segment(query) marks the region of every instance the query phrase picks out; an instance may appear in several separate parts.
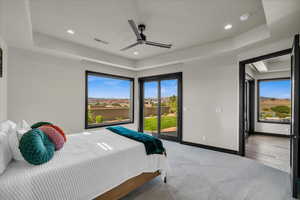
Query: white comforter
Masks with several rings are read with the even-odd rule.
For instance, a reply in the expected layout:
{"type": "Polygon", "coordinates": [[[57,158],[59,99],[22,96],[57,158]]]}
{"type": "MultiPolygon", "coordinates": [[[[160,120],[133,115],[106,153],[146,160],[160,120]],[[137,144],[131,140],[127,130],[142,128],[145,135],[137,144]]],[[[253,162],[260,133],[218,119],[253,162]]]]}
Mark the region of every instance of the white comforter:
{"type": "Polygon", "coordinates": [[[16,200],[20,199],[25,200],[85,200],[92,199],[109,190],[117,186],[128,179],[138,175],[144,172],[152,172],[160,170],[164,173],[167,166],[167,162],[165,157],[161,155],[146,155],[145,148],[143,144],[113,133],[107,130],[88,132],[68,136],[68,140],[63,149],[56,152],[52,160],[45,164],[36,166],[21,161],[17,162],[12,162],[6,170],[0,177],[0,200],[16,200]]]}

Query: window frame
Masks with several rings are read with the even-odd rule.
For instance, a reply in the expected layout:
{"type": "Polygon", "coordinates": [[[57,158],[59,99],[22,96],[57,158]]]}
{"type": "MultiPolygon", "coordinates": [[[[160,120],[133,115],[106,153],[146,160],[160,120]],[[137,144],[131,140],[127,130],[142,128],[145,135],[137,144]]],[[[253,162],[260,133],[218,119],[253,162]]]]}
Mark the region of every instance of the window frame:
{"type": "Polygon", "coordinates": [[[257,89],[257,122],[261,123],[265,123],[280,124],[289,124],[292,122],[286,122],[272,121],[260,120],[260,84],[261,82],[270,81],[287,80],[291,80],[291,78],[289,77],[281,77],[279,78],[275,78],[261,79],[257,79],[257,87],[256,85],[257,89]]]}
{"type": "MultiPolygon", "coordinates": [[[[155,75],[151,76],[141,77],[138,78],[139,88],[139,115],[138,130],[141,132],[145,131],[144,130],[144,83],[146,82],[157,81],[159,82],[165,80],[170,80],[177,79],[178,83],[177,88],[178,102],[177,129],[177,137],[175,138],[167,136],[160,135],[160,131],[158,131],[158,136],[159,138],[168,140],[175,141],[182,143],[182,133],[183,111],[183,84],[182,82],[183,72],[177,72],[175,73],[163,74],[155,75]]],[[[160,83],[158,83],[158,98],[160,98],[160,83]]],[[[160,106],[158,106],[158,113],[161,113],[160,112],[160,106]]],[[[158,114],[158,121],[160,121],[160,115],[158,114]]],[[[160,128],[158,125],[158,130],[160,130],[160,128]]]]}
{"type": "Polygon", "coordinates": [[[135,107],[134,103],[135,95],[135,78],[122,76],[111,74],[104,73],[86,70],[85,73],[85,129],[99,128],[104,127],[117,125],[132,124],[134,123],[134,119],[135,107]],[[88,77],[89,75],[93,75],[95,76],[111,78],[123,80],[127,80],[131,81],[132,85],[131,89],[131,93],[132,93],[130,98],[131,100],[131,105],[132,105],[130,109],[131,112],[130,121],[122,122],[110,123],[106,123],[93,125],[89,125],[88,122],[88,77]]]}

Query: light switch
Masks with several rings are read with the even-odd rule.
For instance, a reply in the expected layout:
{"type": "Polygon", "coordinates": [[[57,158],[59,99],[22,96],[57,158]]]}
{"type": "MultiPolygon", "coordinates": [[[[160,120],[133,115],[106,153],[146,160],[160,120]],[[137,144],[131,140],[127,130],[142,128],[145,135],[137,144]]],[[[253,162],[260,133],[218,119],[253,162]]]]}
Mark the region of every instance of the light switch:
{"type": "Polygon", "coordinates": [[[222,108],[221,107],[217,107],[216,109],[216,113],[221,113],[222,112],[222,108]]]}

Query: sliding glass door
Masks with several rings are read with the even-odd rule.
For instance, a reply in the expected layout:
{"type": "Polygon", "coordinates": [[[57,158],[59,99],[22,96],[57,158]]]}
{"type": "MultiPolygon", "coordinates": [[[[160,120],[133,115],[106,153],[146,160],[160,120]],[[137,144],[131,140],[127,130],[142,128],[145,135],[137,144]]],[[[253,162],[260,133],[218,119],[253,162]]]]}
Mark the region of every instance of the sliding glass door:
{"type": "Polygon", "coordinates": [[[139,78],[140,88],[140,131],[142,131],[151,134],[160,138],[172,140],[177,141],[181,141],[182,108],[181,110],[182,98],[182,89],[181,85],[182,79],[182,73],[176,73],[174,74],[169,74],[150,77],[139,78]]]}
{"type": "Polygon", "coordinates": [[[176,79],[173,79],[169,80],[161,80],[160,83],[160,91],[161,95],[160,102],[160,134],[166,136],[172,137],[176,137],[177,139],[178,132],[177,134],[178,127],[177,129],[178,113],[178,80],[176,79]]]}
{"type": "Polygon", "coordinates": [[[158,104],[159,99],[158,96],[158,86],[159,82],[157,81],[150,81],[144,83],[144,89],[143,108],[143,117],[144,115],[143,121],[144,119],[143,127],[143,131],[149,133],[153,134],[157,134],[158,132],[158,114],[159,109],[158,104]]]}

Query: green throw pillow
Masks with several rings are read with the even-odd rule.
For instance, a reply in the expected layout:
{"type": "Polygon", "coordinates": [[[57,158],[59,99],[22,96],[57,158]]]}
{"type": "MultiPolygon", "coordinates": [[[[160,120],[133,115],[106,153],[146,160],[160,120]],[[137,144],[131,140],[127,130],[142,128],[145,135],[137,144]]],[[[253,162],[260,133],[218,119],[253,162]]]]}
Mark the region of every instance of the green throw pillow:
{"type": "Polygon", "coordinates": [[[33,129],[39,128],[40,126],[47,125],[52,125],[52,123],[48,122],[38,122],[34,124],[30,127],[33,129]]]}
{"type": "Polygon", "coordinates": [[[52,159],[53,155],[54,155],[55,147],[53,143],[49,140],[48,136],[38,129],[32,129],[24,134],[21,139],[19,144],[19,148],[21,153],[25,160],[31,164],[35,165],[39,165],[47,162],[52,159]]]}

